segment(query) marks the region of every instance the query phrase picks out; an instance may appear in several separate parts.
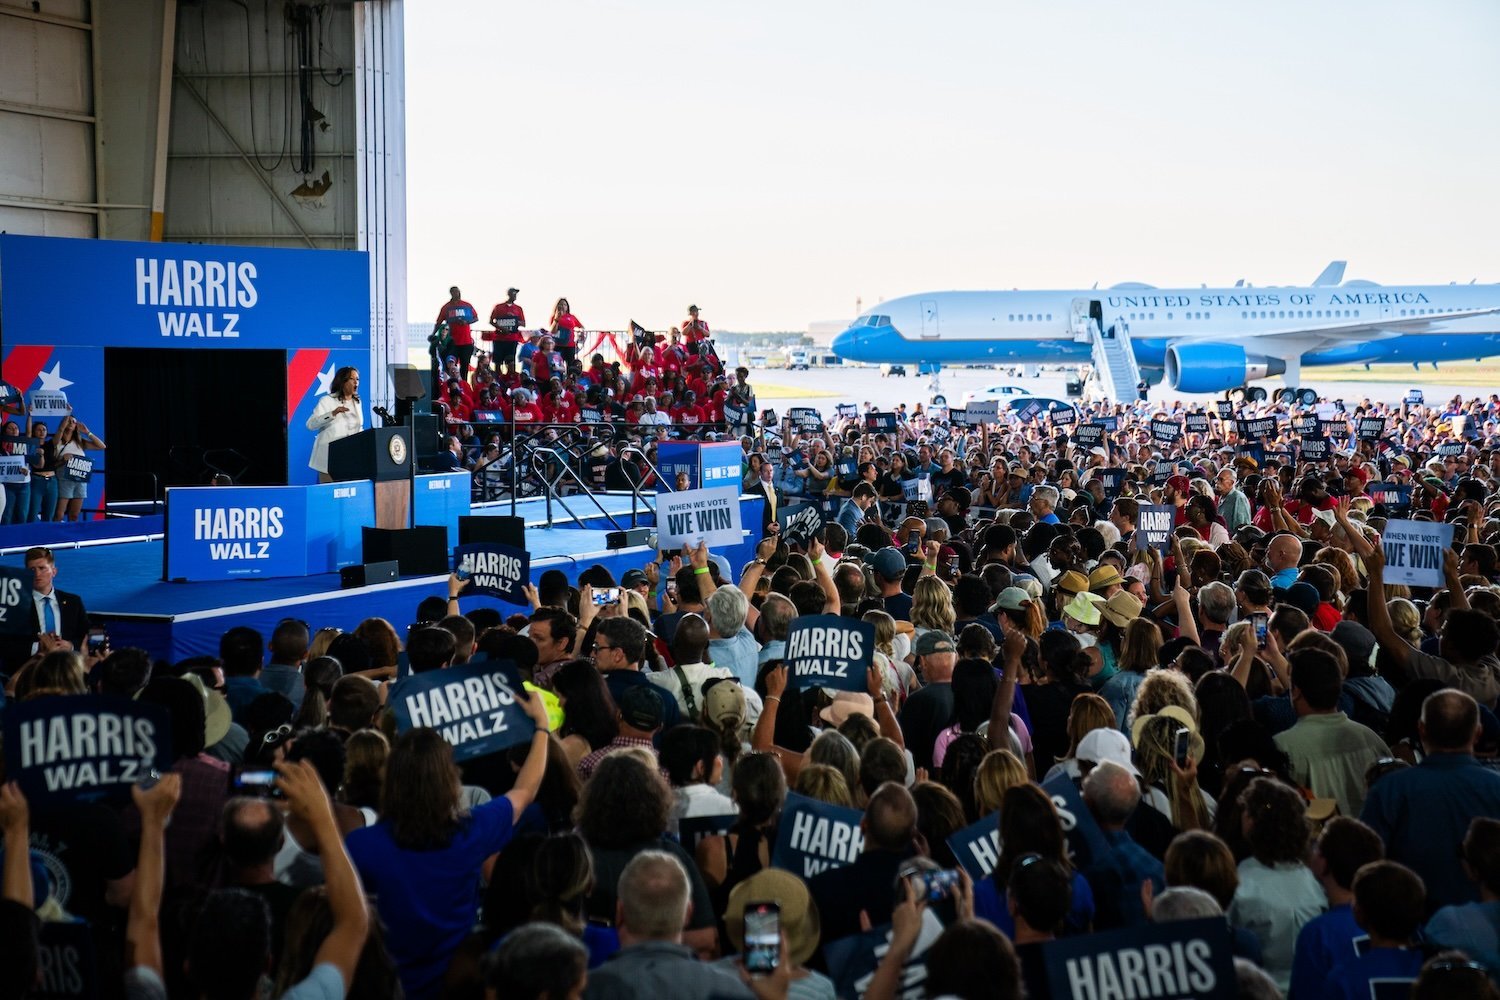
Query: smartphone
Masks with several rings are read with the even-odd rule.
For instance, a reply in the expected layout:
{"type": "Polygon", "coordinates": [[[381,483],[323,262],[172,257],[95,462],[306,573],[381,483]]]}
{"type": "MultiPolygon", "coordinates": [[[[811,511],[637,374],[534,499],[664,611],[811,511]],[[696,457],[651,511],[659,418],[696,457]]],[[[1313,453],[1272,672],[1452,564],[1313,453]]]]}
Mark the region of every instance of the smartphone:
{"type": "Polygon", "coordinates": [[[778,969],[780,958],[780,906],[774,902],[749,902],[744,909],[744,965],[747,972],[757,976],[770,975],[778,969]]]}
{"type": "Polygon", "coordinates": [[[1258,648],[1265,649],[1267,638],[1269,616],[1268,612],[1252,612],[1251,619],[1258,648]]]}
{"type": "Polygon", "coordinates": [[[1189,760],[1191,730],[1185,727],[1181,727],[1176,730],[1174,741],[1174,758],[1179,768],[1186,768],[1189,760]]]}
{"type": "Polygon", "coordinates": [[[275,787],[276,771],[269,769],[246,769],[236,772],[233,781],[233,791],[238,794],[260,797],[281,797],[279,790],[275,787]]]}
{"type": "Polygon", "coordinates": [[[87,653],[95,655],[108,646],[108,637],[105,629],[101,627],[94,627],[89,630],[86,642],[87,653]]]}
{"type": "Polygon", "coordinates": [[[959,556],[956,554],[948,559],[948,566],[950,574],[957,576],[959,572],[960,561],[959,556]]]}
{"type": "Polygon", "coordinates": [[[601,588],[593,591],[592,596],[594,606],[601,607],[616,604],[620,601],[620,588],[601,588]]]}
{"type": "Polygon", "coordinates": [[[937,903],[948,898],[952,889],[957,887],[962,883],[958,869],[924,870],[911,868],[901,872],[905,878],[918,880],[919,887],[925,899],[931,903],[937,903]]]}
{"type": "Polygon", "coordinates": [[[462,582],[466,582],[471,578],[472,574],[470,570],[461,565],[453,571],[455,578],[462,582]]]}
{"type": "Polygon", "coordinates": [[[675,579],[670,577],[666,581],[666,594],[675,601],[677,589],[675,579]]]}

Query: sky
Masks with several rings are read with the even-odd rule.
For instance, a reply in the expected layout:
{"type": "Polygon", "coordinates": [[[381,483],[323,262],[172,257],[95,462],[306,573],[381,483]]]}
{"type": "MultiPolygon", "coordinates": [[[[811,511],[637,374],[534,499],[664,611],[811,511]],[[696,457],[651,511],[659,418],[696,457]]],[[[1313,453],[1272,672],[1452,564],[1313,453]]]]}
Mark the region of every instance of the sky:
{"type": "Polygon", "coordinates": [[[1308,284],[1331,259],[1349,259],[1348,277],[1391,283],[1500,281],[1500,5],[1488,0],[1215,3],[1142,0],[1133,3],[838,0],[653,0],[649,2],[410,0],[406,7],[409,294],[414,318],[432,317],[455,283],[482,314],[514,284],[531,326],[542,325],[561,295],[588,328],[623,329],[632,318],[655,330],[682,322],[692,302],[715,330],[796,332],[899,295],[947,289],[1084,288],[1134,280],[1164,286],[1308,284]]]}

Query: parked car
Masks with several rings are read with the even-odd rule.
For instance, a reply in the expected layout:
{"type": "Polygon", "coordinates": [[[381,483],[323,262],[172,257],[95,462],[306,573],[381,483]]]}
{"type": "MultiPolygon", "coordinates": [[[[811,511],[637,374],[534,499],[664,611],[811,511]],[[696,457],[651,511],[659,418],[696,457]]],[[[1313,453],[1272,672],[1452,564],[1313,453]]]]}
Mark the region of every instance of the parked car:
{"type": "Polygon", "coordinates": [[[809,356],[807,351],[803,350],[792,350],[787,353],[787,367],[791,370],[809,370],[809,356]]]}
{"type": "Polygon", "coordinates": [[[980,400],[996,399],[1007,400],[1018,397],[1028,395],[1027,389],[1012,385],[996,385],[985,388],[967,392],[964,396],[965,402],[980,400]]]}
{"type": "Polygon", "coordinates": [[[881,373],[882,377],[889,377],[893,376],[906,377],[908,373],[904,364],[881,364],[881,373]]]}

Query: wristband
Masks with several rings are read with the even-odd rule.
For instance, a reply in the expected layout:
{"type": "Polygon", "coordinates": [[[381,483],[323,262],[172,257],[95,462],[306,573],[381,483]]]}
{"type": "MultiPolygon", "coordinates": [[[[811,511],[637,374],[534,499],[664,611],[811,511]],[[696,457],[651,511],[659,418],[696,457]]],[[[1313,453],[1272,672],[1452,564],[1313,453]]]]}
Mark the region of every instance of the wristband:
{"type": "Polygon", "coordinates": [[[708,566],[702,567],[695,567],[693,571],[695,575],[704,575],[710,572],[708,566]]]}
{"type": "Polygon", "coordinates": [[[929,570],[936,571],[938,566],[934,563],[924,563],[925,568],[929,570]]]}
{"type": "Polygon", "coordinates": [[[819,565],[822,561],[822,556],[811,560],[811,564],[815,566],[819,565]]]}
{"type": "Polygon", "coordinates": [[[781,699],[780,696],[769,695],[763,700],[769,703],[773,701],[779,703],[781,699]]]}

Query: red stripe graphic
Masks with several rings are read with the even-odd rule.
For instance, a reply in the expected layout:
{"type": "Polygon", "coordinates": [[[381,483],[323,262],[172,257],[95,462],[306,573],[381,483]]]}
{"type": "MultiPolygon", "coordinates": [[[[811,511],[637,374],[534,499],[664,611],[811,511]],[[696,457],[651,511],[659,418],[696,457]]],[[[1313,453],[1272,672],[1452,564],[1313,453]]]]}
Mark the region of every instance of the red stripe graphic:
{"type": "Polygon", "coordinates": [[[34,345],[17,345],[7,353],[0,368],[0,374],[4,380],[24,393],[28,392],[51,357],[54,348],[50,346],[34,345]]]}
{"type": "Polygon", "coordinates": [[[330,350],[308,349],[301,349],[293,353],[289,360],[287,372],[287,418],[289,423],[303,400],[314,385],[318,374],[321,373],[330,354],[330,350]]]}

